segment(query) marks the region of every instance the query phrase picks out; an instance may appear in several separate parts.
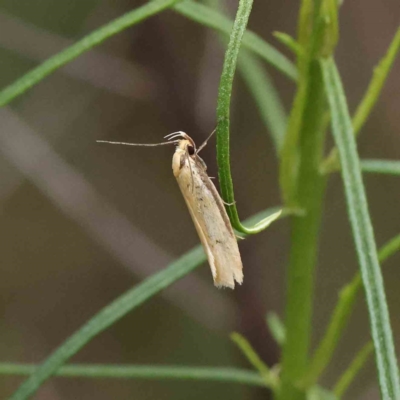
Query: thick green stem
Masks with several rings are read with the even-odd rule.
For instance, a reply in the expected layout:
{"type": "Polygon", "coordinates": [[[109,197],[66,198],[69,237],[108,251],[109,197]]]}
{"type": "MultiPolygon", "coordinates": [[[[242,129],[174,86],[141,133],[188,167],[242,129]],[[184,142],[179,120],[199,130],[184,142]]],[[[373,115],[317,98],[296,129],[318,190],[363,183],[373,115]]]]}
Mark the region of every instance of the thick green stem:
{"type": "Polygon", "coordinates": [[[282,384],[281,389],[277,396],[278,400],[300,400],[305,398],[305,392],[295,387],[295,383],[303,375],[307,365],[311,327],[314,274],[318,250],[319,229],[323,198],[325,187],[325,179],[320,175],[319,171],[324,135],[323,125],[325,105],[321,72],[317,62],[311,62],[309,72],[309,84],[307,100],[300,137],[299,149],[300,153],[299,180],[300,184],[297,189],[297,199],[300,206],[307,213],[302,217],[293,217],[287,284],[287,300],[285,324],[287,334],[283,349],[282,372],[282,384]]]}

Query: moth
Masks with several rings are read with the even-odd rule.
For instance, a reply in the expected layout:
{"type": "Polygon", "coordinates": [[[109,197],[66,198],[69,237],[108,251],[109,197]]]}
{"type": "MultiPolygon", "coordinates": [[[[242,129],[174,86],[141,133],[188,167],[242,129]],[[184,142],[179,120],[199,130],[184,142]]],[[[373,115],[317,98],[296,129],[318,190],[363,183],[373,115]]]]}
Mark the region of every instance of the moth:
{"type": "Polygon", "coordinates": [[[184,132],[180,131],[169,134],[165,137],[169,141],[156,144],[139,144],[120,142],[98,141],[105,143],[139,146],[153,146],[175,144],[176,148],[172,160],[172,170],[186,203],[209,262],[215,286],[220,287],[228,287],[233,289],[236,283],[243,284],[243,268],[237,240],[222,200],[214,184],[207,173],[207,166],[198,154],[205,146],[212,133],[198,149],[192,138],[184,132]]]}

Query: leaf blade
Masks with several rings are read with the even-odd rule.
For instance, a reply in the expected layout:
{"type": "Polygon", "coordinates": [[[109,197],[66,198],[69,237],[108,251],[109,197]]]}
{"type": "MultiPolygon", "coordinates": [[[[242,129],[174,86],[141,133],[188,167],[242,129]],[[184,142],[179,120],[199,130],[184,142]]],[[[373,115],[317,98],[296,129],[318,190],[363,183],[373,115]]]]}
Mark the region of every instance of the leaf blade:
{"type": "Polygon", "coordinates": [[[0,93],[0,107],[3,107],[17,97],[21,95],[49,75],[66,64],[70,62],[85,52],[98,45],[110,37],[133,25],[142,21],[174,5],[181,0],[154,0],[127,13],[94,31],[71,46],[49,58],[41,64],[27,73],[5,88],[0,93]]]}
{"type": "MultiPolygon", "coordinates": [[[[116,379],[167,379],[186,380],[207,381],[226,382],[265,387],[265,383],[258,373],[249,370],[227,367],[200,367],[165,365],[161,366],[147,365],[113,365],[91,364],[70,364],[60,368],[55,375],[63,377],[81,377],[95,379],[105,378],[116,379]]],[[[0,363],[0,375],[29,375],[33,373],[38,365],[28,364],[0,363]]]]}
{"type": "Polygon", "coordinates": [[[349,215],[367,299],[373,338],[376,351],[376,355],[380,385],[383,399],[400,399],[400,387],[397,363],[395,355],[394,345],[382,276],[379,265],[378,256],[364,188],[361,175],[359,158],[357,153],[354,134],[346,100],[339,75],[333,60],[329,58],[321,61],[327,95],[332,115],[332,130],[341,160],[343,178],[349,215]]]}
{"type": "Polygon", "coordinates": [[[376,173],[392,175],[400,175],[400,161],[394,160],[381,160],[367,159],[365,160],[361,160],[361,167],[363,172],[370,173],[376,173]]]}

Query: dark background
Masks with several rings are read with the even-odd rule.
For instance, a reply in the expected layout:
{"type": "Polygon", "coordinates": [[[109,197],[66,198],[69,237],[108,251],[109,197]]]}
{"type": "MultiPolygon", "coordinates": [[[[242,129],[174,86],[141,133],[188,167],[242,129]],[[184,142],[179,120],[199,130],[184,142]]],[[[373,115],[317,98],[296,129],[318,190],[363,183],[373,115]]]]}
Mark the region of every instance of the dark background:
{"type": "MultiPolygon", "coordinates": [[[[171,11],[167,11],[119,34],[41,82],[1,111],[0,146],[0,208],[2,229],[0,275],[0,352],[2,361],[39,362],[106,304],[198,243],[198,239],[171,170],[172,147],[147,148],[116,147],[96,144],[95,139],[155,143],[168,133],[184,129],[199,143],[215,128],[215,105],[224,52],[217,35],[171,11]]],[[[207,264],[166,290],[100,335],[73,358],[72,362],[138,364],[177,364],[199,366],[248,366],[229,339],[229,333],[237,329],[249,339],[270,366],[278,361],[279,351],[265,327],[265,314],[272,309],[282,316],[284,304],[284,274],[288,251],[289,227],[285,220],[256,236],[240,243],[245,272],[245,284],[234,291],[214,289],[207,264]]],[[[7,85],[40,62],[105,23],[138,6],[145,1],[121,0],[68,0],[0,0],[0,85],[7,85]]],[[[269,206],[280,205],[277,162],[272,143],[261,121],[254,102],[237,73],[232,104],[231,155],[237,205],[242,219],[269,206]]],[[[354,110],[362,96],[376,64],[384,54],[399,24],[399,6],[397,0],[345,0],[341,10],[341,36],[336,57],[346,88],[350,109],[354,110]]],[[[247,399],[266,398],[267,392],[232,384],[129,380],[97,380],[53,378],[38,393],[35,399],[191,399],[216,398],[247,399]]],[[[321,337],[340,289],[358,269],[339,176],[330,179],[321,231],[321,248],[316,283],[313,344],[321,337]]],[[[400,87],[399,62],[396,62],[382,95],[359,140],[359,152],[364,157],[400,159],[400,87]]],[[[397,177],[369,176],[365,179],[377,242],[379,246],[399,232],[398,203],[400,189],[397,177]]],[[[298,1],[256,1],[249,27],[287,54],[271,34],[275,29],[295,35],[298,1]]],[[[322,380],[330,387],[369,337],[368,320],[362,295],[332,363],[322,380]]],[[[385,265],[384,273],[395,338],[399,330],[398,254],[385,265]]],[[[378,399],[374,365],[371,359],[349,394],[349,398],[378,399]]],[[[295,88],[291,82],[267,65],[288,111],[295,88]]],[[[15,391],[22,378],[0,377],[0,399],[15,391]]],[[[203,152],[211,176],[217,176],[214,139],[203,152]]],[[[225,3],[233,15],[238,2],[230,0],[225,3]]]]}

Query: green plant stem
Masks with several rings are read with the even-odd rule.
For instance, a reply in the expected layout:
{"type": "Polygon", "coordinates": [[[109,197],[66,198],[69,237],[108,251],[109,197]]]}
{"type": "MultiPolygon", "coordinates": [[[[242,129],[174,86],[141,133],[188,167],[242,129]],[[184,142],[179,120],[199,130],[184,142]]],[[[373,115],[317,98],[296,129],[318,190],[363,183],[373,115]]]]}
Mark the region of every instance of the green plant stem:
{"type": "MultiPolygon", "coordinates": [[[[239,368],[176,366],[129,365],[110,365],[88,364],[72,364],[61,367],[55,374],[56,376],[69,377],[79,377],[100,379],[101,378],[124,379],[158,379],[195,380],[225,382],[261,386],[265,386],[265,382],[258,373],[239,368]]],[[[0,375],[29,375],[33,373],[37,367],[36,365],[26,364],[0,363],[0,375]]]]}
{"type": "Polygon", "coordinates": [[[387,303],[384,289],[384,285],[379,263],[366,197],[361,175],[359,158],[357,152],[354,135],[345,97],[339,74],[332,58],[328,58],[321,61],[324,77],[325,86],[332,116],[332,130],[339,153],[342,167],[342,173],[351,224],[359,261],[362,278],[366,295],[373,339],[375,348],[380,386],[383,399],[400,400],[400,386],[396,356],[387,303]]]}
{"type": "MultiPolygon", "coordinates": [[[[248,30],[243,34],[242,46],[254,53],[273,66],[292,80],[297,80],[297,70],[293,63],[285,56],[254,32],[248,30]]],[[[232,28],[233,22],[221,13],[205,5],[192,1],[186,1],[175,6],[174,10],[192,20],[226,35],[230,35],[232,28]]]]}
{"type": "Polygon", "coordinates": [[[91,33],[63,51],[51,57],[41,64],[4,89],[0,93],[0,107],[4,106],[18,96],[22,94],[59,68],[70,62],[85,52],[100,44],[104,41],[125,29],[138,23],[174,5],[183,0],[153,0],[134,10],[125,14],[91,33]]]}
{"type": "Polygon", "coordinates": [[[369,357],[372,353],[374,348],[372,341],[370,341],[364,346],[356,356],[349,366],[339,379],[333,390],[335,396],[339,399],[342,397],[358,373],[364,365],[369,357]]]}
{"type": "Polygon", "coordinates": [[[278,400],[299,400],[305,398],[305,391],[295,388],[295,383],[303,374],[307,366],[311,327],[312,305],[314,285],[314,272],[318,250],[320,220],[326,180],[319,172],[319,166],[321,159],[324,134],[323,125],[325,113],[325,103],[322,78],[318,62],[311,62],[308,74],[308,85],[305,109],[303,113],[304,118],[299,136],[299,151],[301,162],[299,167],[298,178],[301,183],[298,187],[296,201],[305,212],[305,217],[293,217],[287,281],[287,300],[285,320],[286,338],[283,347],[282,372],[282,380],[281,389],[277,396],[278,400]]]}
{"type": "Polygon", "coordinates": [[[297,207],[297,184],[299,180],[299,165],[301,161],[301,156],[299,150],[299,143],[305,111],[309,94],[309,78],[310,64],[312,57],[312,40],[311,36],[313,23],[311,17],[313,5],[311,0],[302,0],[299,16],[298,43],[303,51],[297,54],[297,61],[299,76],[297,89],[290,114],[280,156],[280,173],[279,177],[281,193],[284,203],[287,207],[297,207]]]}
{"type": "Polygon", "coordinates": [[[298,35],[298,44],[303,51],[297,53],[299,75],[297,91],[289,120],[287,132],[281,154],[280,178],[281,190],[286,207],[299,207],[305,210],[305,217],[293,217],[289,261],[287,277],[287,299],[285,320],[286,340],[283,346],[281,390],[277,394],[277,400],[304,400],[307,392],[297,384],[307,368],[311,331],[312,304],[314,288],[314,277],[318,251],[320,221],[326,184],[326,180],[319,172],[325,137],[326,105],[323,80],[318,60],[321,54],[328,54],[333,52],[338,37],[337,26],[337,3],[331,0],[302,0],[299,14],[298,35]]]}

